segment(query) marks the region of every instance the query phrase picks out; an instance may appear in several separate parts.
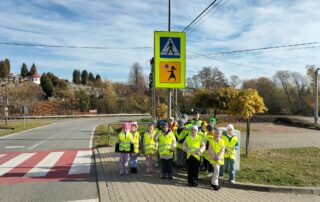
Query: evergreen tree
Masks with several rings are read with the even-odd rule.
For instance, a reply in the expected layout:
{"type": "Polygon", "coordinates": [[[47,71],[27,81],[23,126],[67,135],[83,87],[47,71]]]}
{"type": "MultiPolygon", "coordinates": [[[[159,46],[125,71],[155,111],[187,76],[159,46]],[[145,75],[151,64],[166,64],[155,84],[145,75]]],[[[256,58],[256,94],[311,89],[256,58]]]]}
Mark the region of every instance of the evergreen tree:
{"type": "Polygon", "coordinates": [[[81,82],[83,85],[87,85],[89,78],[87,70],[83,70],[81,74],[81,82]]]}
{"type": "Polygon", "coordinates": [[[94,82],[95,80],[94,76],[90,71],[89,76],[89,81],[94,82]]]}
{"type": "Polygon", "coordinates": [[[51,97],[52,95],[53,97],[53,92],[54,90],[53,85],[50,79],[47,75],[48,74],[43,73],[40,79],[41,85],[42,88],[45,93],[47,98],[51,97]]]}
{"type": "Polygon", "coordinates": [[[73,72],[73,83],[77,84],[77,85],[81,83],[80,74],[81,76],[80,71],[80,70],[75,69],[73,72]]]}
{"type": "Polygon", "coordinates": [[[21,73],[20,73],[22,77],[27,77],[29,73],[29,71],[26,64],[24,62],[21,67],[21,73]]]}
{"type": "Polygon", "coordinates": [[[7,65],[8,70],[8,74],[10,74],[10,69],[11,67],[9,59],[6,58],[4,61],[7,65]]]}
{"type": "Polygon", "coordinates": [[[90,105],[90,97],[83,91],[77,91],[75,94],[77,102],[78,108],[79,108],[81,112],[88,112],[90,105]]]}
{"type": "Polygon", "coordinates": [[[29,75],[30,76],[32,76],[36,71],[36,67],[34,63],[33,64],[30,70],[29,75]]]}
{"type": "Polygon", "coordinates": [[[97,73],[94,84],[96,87],[100,87],[102,84],[102,80],[100,75],[98,74],[97,73]]]}
{"type": "Polygon", "coordinates": [[[4,61],[0,61],[0,78],[7,78],[8,74],[9,74],[9,70],[6,62],[4,61]]]}

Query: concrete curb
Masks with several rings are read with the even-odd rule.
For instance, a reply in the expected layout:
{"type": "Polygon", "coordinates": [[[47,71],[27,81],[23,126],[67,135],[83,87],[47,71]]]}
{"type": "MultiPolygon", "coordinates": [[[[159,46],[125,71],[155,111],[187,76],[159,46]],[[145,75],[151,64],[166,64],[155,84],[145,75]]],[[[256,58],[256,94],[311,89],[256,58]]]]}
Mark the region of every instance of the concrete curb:
{"type": "Polygon", "coordinates": [[[111,201],[111,200],[109,196],[107,187],[105,174],[100,154],[98,149],[94,148],[93,150],[94,154],[94,159],[96,167],[97,186],[98,188],[99,201],[111,201]]]}
{"type": "MultiPolygon", "coordinates": [[[[303,187],[285,186],[267,185],[261,184],[245,183],[237,182],[234,184],[232,184],[226,181],[222,181],[221,183],[220,181],[221,186],[230,188],[248,190],[258,191],[276,193],[288,193],[301,194],[320,195],[320,187],[303,187]]],[[[201,177],[200,176],[199,181],[208,184],[212,183],[211,182],[211,178],[205,177],[201,177]]]]}

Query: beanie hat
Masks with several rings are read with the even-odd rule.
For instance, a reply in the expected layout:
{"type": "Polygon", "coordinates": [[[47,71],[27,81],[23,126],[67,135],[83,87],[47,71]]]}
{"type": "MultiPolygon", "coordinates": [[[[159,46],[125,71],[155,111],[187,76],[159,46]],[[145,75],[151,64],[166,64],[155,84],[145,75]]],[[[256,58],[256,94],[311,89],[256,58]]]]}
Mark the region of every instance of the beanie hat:
{"type": "Polygon", "coordinates": [[[179,121],[178,119],[178,124],[180,127],[184,126],[185,122],[184,121],[180,119],[179,121]]]}
{"type": "Polygon", "coordinates": [[[131,121],[131,125],[134,125],[138,127],[138,125],[136,121],[132,122],[131,121]]]}
{"type": "Polygon", "coordinates": [[[210,132],[214,130],[214,127],[210,124],[209,123],[206,127],[207,131],[210,132]]]}
{"type": "Polygon", "coordinates": [[[216,119],[212,117],[211,119],[210,117],[210,123],[216,123],[216,119]]]}
{"type": "Polygon", "coordinates": [[[124,122],[122,126],[123,129],[130,129],[130,125],[129,122],[124,122]]]}
{"type": "Polygon", "coordinates": [[[228,124],[226,127],[226,130],[234,130],[234,126],[232,124],[228,124]]]}

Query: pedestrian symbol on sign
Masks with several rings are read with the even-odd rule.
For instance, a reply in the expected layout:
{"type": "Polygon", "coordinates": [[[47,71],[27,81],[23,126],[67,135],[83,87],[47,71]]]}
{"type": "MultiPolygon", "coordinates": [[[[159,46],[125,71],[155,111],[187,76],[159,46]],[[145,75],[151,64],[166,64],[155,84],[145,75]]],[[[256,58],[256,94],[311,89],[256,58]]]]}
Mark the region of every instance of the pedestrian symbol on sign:
{"type": "Polygon", "coordinates": [[[161,37],[160,40],[160,57],[163,58],[180,58],[180,38],[174,37],[161,37]]]}

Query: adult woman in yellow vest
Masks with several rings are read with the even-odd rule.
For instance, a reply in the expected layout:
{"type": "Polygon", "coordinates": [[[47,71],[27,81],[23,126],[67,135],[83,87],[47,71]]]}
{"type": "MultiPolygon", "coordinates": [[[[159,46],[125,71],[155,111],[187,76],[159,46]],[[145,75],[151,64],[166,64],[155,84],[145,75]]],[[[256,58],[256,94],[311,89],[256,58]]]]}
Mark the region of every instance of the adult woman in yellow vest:
{"type": "Polygon", "coordinates": [[[235,178],[236,172],[235,167],[236,153],[236,149],[237,151],[239,145],[237,136],[234,133],[234,127],[232,124],[228,124],[226,127],[226,132],[222,134],[222,138],[224,141],[225,145],[224,164],[220,171],[220,176],[223,177],[225,171],[229,172],[229,182],[233,184],[234,182],[235,184],[235,178]]]}
{"type": "Polygon", "coordinates": [[[217,128],[216,128],[214,133],[214,137],[209,143],[209,154],[211,158],[210,162],[213,166],[214,171],[213,176],[211,181],[211,185],[216,191],[220,189],[219,181],[218,180],[220,165],[223,165],[224,163],[224,151],[225,149],[224,142],[221,138],[221,130],[217,128]]]}
{"type": "Polygon", "coordinates": [[[211,176],[212,168],[212,164],[210,162],[210,157],[208,152],[209,146],[209,142],[213,140],[214,136],[214,126],[210,124],[206,126],[207,132],[206,136],[204,138],[204,142],[206,146],[206,150],[203,153],[203,163],[204,171],[208,172],[211,176]]]}
{"type": "Polygon", "coordinates": [[[156,130],[154,129],[154,125],[153,123],[149,123],[148,126],[148,131],[144,133],[143,140],[144,152],[146,156],[146,170],[148,173],[153,172],[153,162],[154,156],[156,149],[156,144],[154,140],[154,138],[156,134],[156,130]]]}
{"type": "Polygon", "coordinates": [[[174,152],[176,148],[176,140],[174,135],[172,131],[170,130],[167,122],[164,122],[162,126],[162,130],[160,130],[158,135],[155,136],[155,141],[158,142],[158,151],[160,156],[161,174],[161,179],[163,179],[167,178],[171,180],[173,179],[172,176],[172,165],[174,156],[174,152]]]}
{"type": "Polygon", "coordinates": [[[133,138],[131,133],[130,132],[130,125],[128,122],[124,122],[122,126],[122,130],[118,135],[116,142],[119,146],[119,150],[120,154],[119,159],[119,167],[120,175],[127,174],[129,174],[128,167],[129,162],[128,162],[131,149],[131,144],[133,144],[133,138]]]}
{"type": "Polygon", "coordinates": [[[198,134],[198,126],[192,126],[191,131],[191,135],[188,135],[185,140],[183,144],[183,149],[187,154],[187,165],[188,181],[188,185],[191,186],[197,186],[198,184],[198,175],[200,164],[200,157],[202,153],[205,149],[205,145],[203,141],[203,138],[199,135],[198,134]]]}
{"type": "Polygon", "coordinates": [[[186,157],[185,153],[182,149],[182,145],[185,140],[185,139],[189,133],[189,129],[183,125],[185,124],[183,120],[179,120],[178,123],[178,127],[175,131],[174,129],[174,134],[176,138],[177,142],[176,159],[176,166],[179,167],[185,167],[186,165],[186,157]]]}
{"type": "Polygon", "coordinates": [[[137,131],[138,127],[138,126],[137,122],[131,122],[131,133],[133,137],[134,146],[134,150],[133,151],[130,155],[130,172],[133,173],[137,173],[138,161],[139,150],[140,136],[139,132],[137,131]]]}

